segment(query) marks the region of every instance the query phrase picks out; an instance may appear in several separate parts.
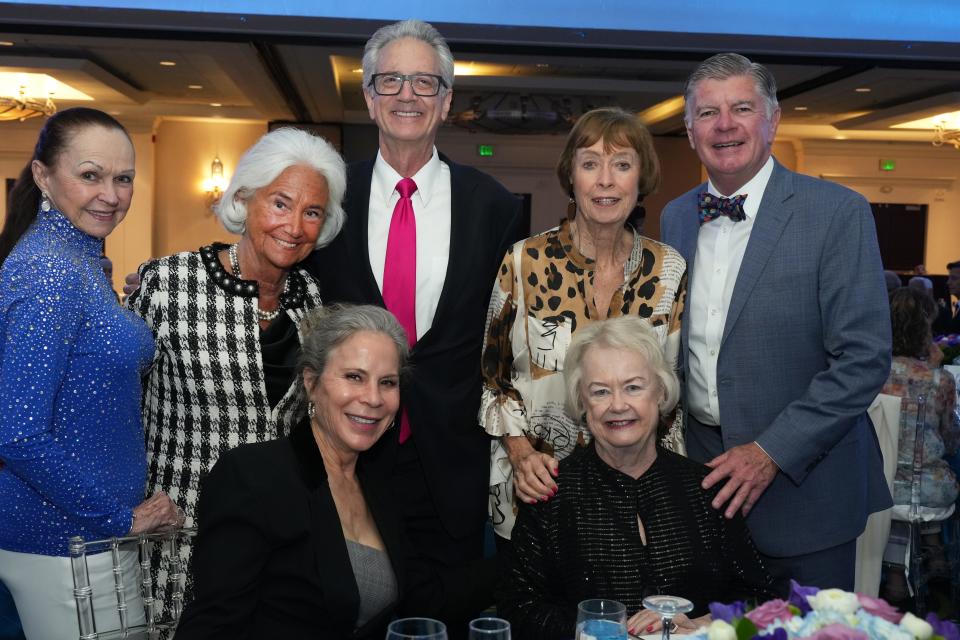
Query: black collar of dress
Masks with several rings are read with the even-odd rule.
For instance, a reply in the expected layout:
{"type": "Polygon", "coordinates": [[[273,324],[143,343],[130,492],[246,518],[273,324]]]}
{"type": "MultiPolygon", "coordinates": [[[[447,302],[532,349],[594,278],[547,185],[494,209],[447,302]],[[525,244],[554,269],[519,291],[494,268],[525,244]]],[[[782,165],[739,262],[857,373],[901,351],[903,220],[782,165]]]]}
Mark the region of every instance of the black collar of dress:
{"type": "MultiPolygon", "coordinates": [[[[203,265],[209,277],[222,289],[229,294],[244,297],[255,298],[259,297],[259,287],[256,281],[236,278],[224,268],[218,256],[220,252],[228,249],[230,245],[216,242],[210,245],[201,247],[199,251],[203,265]]],[[[298,267],[294,267],[287,273],[290,285],[280,298],[280,304],[283,309],[303,308],[306,297],[306,285],[303,275],[298,267]]]]}

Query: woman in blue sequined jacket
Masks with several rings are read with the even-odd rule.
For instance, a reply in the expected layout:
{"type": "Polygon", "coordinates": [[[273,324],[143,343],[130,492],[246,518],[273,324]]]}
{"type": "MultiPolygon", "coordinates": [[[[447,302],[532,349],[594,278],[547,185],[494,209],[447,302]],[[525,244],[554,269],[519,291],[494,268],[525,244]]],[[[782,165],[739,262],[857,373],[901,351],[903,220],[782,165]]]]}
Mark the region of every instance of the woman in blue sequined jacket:
{"type": "MultiPolygon", "coordinates": [[[[33,156],[11,194],[11,205],[0,239],[0,549],[0,577],[13,595],[27,638],[77,637],[77,616],[71,593],[73,586],[67,542],[74,535],[90,540],[147,532],[181,523],[175,505],[162,493],[143,501],[146,471],[140,403],[142,376],[155,350],[150,332],[139,318],[119,306],[99,263],[104,238],[122,221],[131,203],[135,170],[134,147],[127,133],[115,119],[95,109],[80,108],[63,111],[50,118],[42,129],[33,156]]],[[[96,590],[95,613],[100,631],[118,623],[112,574],[104,573],[110,583],[96,590]]],[[[131,578],[130,611],[133,622],[144,613],[134,602],[138,585],[131,578]]],[[[95,566],[110,562],[108,554],[94,554],[89,561],[95,566]]],[[[122,559],[132,569],[135,551],[122,559]]]]}

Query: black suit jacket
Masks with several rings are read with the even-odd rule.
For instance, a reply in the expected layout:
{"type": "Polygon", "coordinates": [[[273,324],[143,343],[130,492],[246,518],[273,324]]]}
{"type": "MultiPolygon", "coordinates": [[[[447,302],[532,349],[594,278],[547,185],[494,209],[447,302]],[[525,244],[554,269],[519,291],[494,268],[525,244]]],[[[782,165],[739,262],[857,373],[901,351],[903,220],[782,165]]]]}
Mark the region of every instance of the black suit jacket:
{"type": "MultiPolygon", "coordinates": [[[[334,501],[328,487],[326,473],[308,423],[302,421],[286,439],[237,447],[222,456],[204,481],[198,505],[199,532],[195,542],[192,565],[195,581],[195,599],[187,605],[175,636],[180,640],[225,638],[231,640],[273,638],[296,639],[383,638],[394,610],[385,610],[354,633],[359,604],[359,594],[334,501]]],[[[407,583],[404,568],[407,554],[398,513],[394,511],[388,485],[370,481],[360,458],[358,473],[366,500],[388,552],[402,594],[407,583]]]]}
{"type": "MultiPolygon", "coordinates": [[[[520,238],[521,202],[491,177],[470,167],[458,165],[441,155],[441,160],[449,166],[451,186],[451,232],[448,268],[432,325],[411,351],[412,374],[402,387],[403,399],[424,472],[443,524],[448,533],[458,539],[475,532],[485,522],[489,472],[489,439],[477,422],[481,385],[480,362],[487,308],[497,269],[507,248],[520,238]]],[[[347,217],[343,230],[330,245],[314,253],[305,265],[319,282],[324,301],[385,305],[370,266],[368,251],[368,208],[374,159],[349,165],[344,206],[347,217]]],[[[377,451],[383,467],[389,468],[395,455],[399,428],[384,436],[377,451]]]]}

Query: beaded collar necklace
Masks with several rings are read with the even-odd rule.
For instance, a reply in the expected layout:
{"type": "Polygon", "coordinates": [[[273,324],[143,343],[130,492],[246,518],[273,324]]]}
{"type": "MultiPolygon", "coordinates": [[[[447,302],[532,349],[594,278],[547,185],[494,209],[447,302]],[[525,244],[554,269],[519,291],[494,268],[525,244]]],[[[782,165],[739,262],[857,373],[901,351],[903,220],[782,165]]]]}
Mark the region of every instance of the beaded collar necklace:
{"type": "MultiPolygon", "coordinates": [[[[265,311],[259,308],[256,309],[258,320],[262,322],[271,322],[278,317],[283,307],[283,295],[287,294],[290,286],[290,278],[288,274],[284,284],[284,288],[276,310],[270,311],[265,311]]],[[[242,277],[240,270],[237,248],[238,244],[231,244],[228,250],[228,254],[234,277],[241,281],[242,277]]]]}

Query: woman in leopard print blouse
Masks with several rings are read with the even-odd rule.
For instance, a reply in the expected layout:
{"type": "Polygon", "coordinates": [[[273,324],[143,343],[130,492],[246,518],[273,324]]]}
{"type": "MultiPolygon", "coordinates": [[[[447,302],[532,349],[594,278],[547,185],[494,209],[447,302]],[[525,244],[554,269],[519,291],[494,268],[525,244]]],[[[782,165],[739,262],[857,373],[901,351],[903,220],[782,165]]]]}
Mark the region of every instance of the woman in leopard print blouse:
{"type": "MultiPolygon", "coordinates": [[[[490,511],[497,535],[509,540],[515,516],[517,499],[528,502],[547,501],[556,491],[557,462],[590,440],[577,416],[570,416],[564,404],[563,375],[565,353],[574,333],[598,319],[634,314],[646,320],[654,329],[669,362],[676,366],[680,339],[680,321],[686,289],[686,263],[675,249],[639,234],[627,221],[634,210],[659,184],[660,170],[651,136],[632,114],[617,108],[601,108],[582,115],[569,135],[556,172],[571,201],[568,218],[555,228],[515,244],[504,257],[490,301],[482,366],[484,386],[479,419],[486,432],[499,438],[492,446],[490,511]]],[[[678,420],[663,434],[663,444],[674,451],[684,452],[678,420]]]]}

